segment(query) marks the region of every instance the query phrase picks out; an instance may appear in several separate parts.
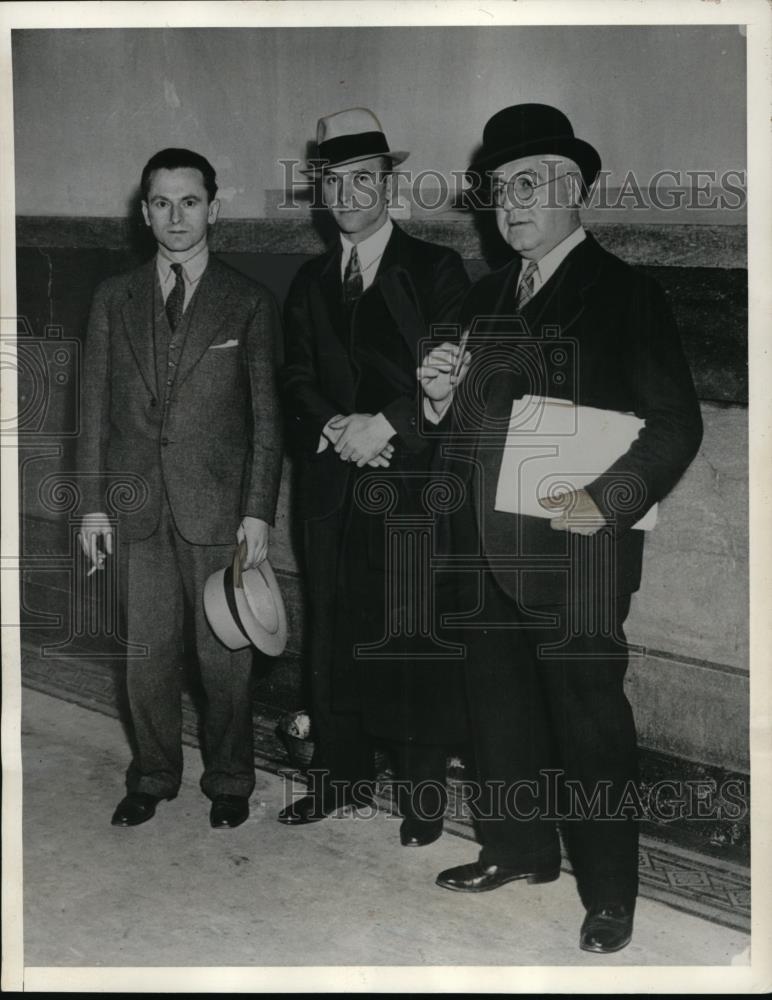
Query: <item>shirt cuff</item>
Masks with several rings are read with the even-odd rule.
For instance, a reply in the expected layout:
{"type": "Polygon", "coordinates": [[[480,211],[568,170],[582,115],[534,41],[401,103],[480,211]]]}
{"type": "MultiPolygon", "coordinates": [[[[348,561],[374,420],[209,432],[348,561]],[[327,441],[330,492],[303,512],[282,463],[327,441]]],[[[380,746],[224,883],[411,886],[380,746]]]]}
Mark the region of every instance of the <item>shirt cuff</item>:
{"type": "Polygon", "coordinates": [[[425,397],[423,401],[424,411],[424,415],[429,422],[434,425],[438,425],[444,418],[452,402],[452,394],[450,395],[440,414],[437,414],[429,400],[425,397]]]}

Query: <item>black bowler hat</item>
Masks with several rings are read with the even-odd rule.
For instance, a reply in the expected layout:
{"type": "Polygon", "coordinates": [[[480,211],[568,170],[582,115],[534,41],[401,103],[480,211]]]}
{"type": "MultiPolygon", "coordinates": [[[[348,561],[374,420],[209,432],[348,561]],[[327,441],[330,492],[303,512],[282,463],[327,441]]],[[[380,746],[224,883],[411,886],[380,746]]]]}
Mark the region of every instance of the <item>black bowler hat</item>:
{"type": "Polygon", "coordinates": [[[469,168],[471,172],[483,173],[512,160],[541,154],[563,156],[576,162],[580,169],[585,187],[589,188],[600,170],[601,162],[598,152],[588,143],[575,137],[573,129],[567,117],[556,108],[542,104],[519,104],[502,109],[490,118],[484,128],[482,148],[469,168]]]}
{"type": "Polygon", "coordinates": [[[313,161],[301,172],[309,176],[318,176],[324,168],[348,165],[364,159],[379,156],[387,157],[395,165],[404,161],[409,155],[407,151],[390,149],[381,125],[375,114],[367,108],[352,108],[318,119],[317,130],[318,162],[313,161]]]}

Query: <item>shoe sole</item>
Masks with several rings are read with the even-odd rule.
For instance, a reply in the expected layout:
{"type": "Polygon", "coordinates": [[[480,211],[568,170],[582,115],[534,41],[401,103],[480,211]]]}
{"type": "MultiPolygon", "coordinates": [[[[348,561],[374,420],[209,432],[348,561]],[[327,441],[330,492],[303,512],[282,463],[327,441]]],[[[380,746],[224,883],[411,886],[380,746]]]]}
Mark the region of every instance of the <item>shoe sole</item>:
{"type": "Polygon", "coordinates": [[[478,887],[466,887],[450,884],[442,881],[438,878],[435,884],[443,888],[453,891],[468,893],[478,893],[492,891],[514,881],[525,881],[529,884],[543,884],[552,882],[558,879],[560,874],[560,870],[555,872],[526,874],[510,876],[499,880],[494,884],[490,884],[478,887]]]}

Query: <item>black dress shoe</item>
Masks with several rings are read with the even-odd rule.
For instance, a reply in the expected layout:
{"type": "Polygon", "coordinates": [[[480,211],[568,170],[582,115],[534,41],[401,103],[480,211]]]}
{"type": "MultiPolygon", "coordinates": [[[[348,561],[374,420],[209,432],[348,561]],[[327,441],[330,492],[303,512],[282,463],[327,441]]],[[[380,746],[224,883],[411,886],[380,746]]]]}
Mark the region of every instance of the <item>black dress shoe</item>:
{"type": "Polygon", "coordinates": [[[302,825],[321,821],[344,806],[350,805],[363,806],[372,806],[372,798],[361,797],[356,799],[348,796],[332,796],[321,799],[311,795],[306,795],[280,811],[278,815],[278,821],[285,825],[302,825]]]}
{"type": "Polygon", "coordinates": [[[589,909],[582,925],[580,935],[580,949],[596,953],[613,953],[625,947],[631,941],[633,928],[633,907],[620,904],[603,904],[589,909]]]}
{"type": "Polygon", "coordinates": [[[469,892],[479,892],[490,891],[515,880],[525,880],[530,884],[546,883],[556,880],[560,873],[559,865],[541,868],[534,867],[512,868],[493,865],[484,866],[477,862],[448,869],[440,873],[435,881],[437,885],[454,891],[469,892]]]}
{"type": "Polygon", "coordinates": [[[234,828],[242,824],[249,816],[248,797],[225,794],[217,796],[213,799],[210,814],[210,823],[213,828],[234,828]]]}
{"type": "Polygon", "coordinates": [[[405,817],[400,828],[400,840],[402,845],[408,847],[420,847],[429,845],[439,839],[443,830],[443,819],[430,821],[417,819],[413,817],[405,817]]]}
{"type": "MultiPolygon", "coordinates": [[[[155,815],[156,807],[162,797],[140,792],[130,792],[118,805],[111,819],[111,825],[121,827],[127,827],[139,825],[148,821],[155,815]]],[[[173,798],[173,795],[166,798],[173,798]]]]}

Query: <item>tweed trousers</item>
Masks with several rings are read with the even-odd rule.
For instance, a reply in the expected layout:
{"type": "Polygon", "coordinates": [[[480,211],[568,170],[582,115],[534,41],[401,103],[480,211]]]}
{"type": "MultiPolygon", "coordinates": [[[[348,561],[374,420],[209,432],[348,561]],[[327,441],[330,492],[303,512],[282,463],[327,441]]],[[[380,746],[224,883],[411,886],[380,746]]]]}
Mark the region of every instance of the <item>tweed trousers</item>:
{"type": "Polygon", "coordinates": [[[124,594],[129,642],[145,645],[146,656],[127,660],[127,688],[135,739],[134,756],[127,773],[127,789],[169,798],[177,794],[182,774],[182,684],[186,651],[184,631],[185,611],[189,612],[202,685],[206,697],[202,746],[204,769],[200,787],[209,798],[222,794],[250,796],[255,784],[253,746],[251,685],[252,647],[234,653],[221,644],[207,624],[203,604],[203,587],[208,576],[232,560],[233,546],[189,544],[177,531],[169,504],[165,500],[157,529],[145,540],[129,542],[124,588],[124,594]]]}

